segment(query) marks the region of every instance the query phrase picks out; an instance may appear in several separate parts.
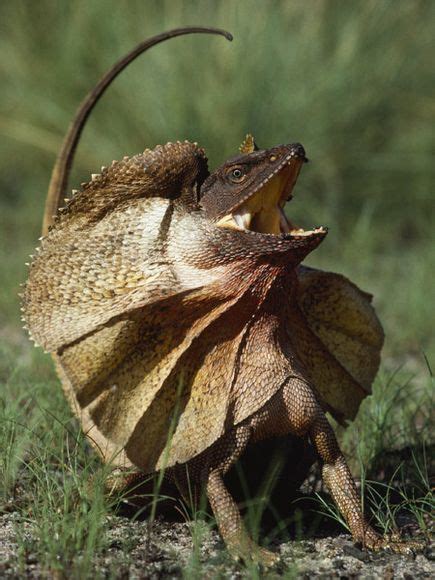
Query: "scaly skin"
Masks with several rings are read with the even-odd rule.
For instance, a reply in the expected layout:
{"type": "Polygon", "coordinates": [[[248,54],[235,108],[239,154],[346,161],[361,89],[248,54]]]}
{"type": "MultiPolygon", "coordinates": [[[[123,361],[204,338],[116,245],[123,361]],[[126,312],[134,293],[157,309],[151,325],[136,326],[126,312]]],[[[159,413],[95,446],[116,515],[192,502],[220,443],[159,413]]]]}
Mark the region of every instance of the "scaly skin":
{"type": "MultiPolygon", "coordinates": [[[[328,409],[340,422],[354,417],[375,376],[384,335],[366,294],[341,276],[301,267],[299,262],[322,241],[327,232],[323,227],[306,232],[295,228],[283,215],[283,205],[289,198],[306,154],[299,143],[259,151],[252,138],[245,141],[239,154],[209,175],[204,151],[193,143],[169,143],[106,167],[75,195],[52,223],[50,216],[66,184],[75,146],[87,114],[108,84],[131,58],[127,54],[120,67],[108,74],[79,112],[54,171],[44,226],[47,232],[32,263],[24,294],[25,316],[33,339],[53,355],[67,397],[89,438],[106,462],[148,474],[163,468],[186,496],[188,474],[192,485],[205,488],[222,536],[234,555],[270,566],[277,557],[254,544],[245,530],[236,504],[224,484],[224,476],[251,443],[288,434],[310,438],[323,464],[323,476],[356,541],[376,550],[386,545],[399,552],[408,550],[410,545],[381,538],[364,520],[355,486],[324,412],[328,409]]],[[[142,44],[148,47],[175,33],[169,33],[142,44]]]]}

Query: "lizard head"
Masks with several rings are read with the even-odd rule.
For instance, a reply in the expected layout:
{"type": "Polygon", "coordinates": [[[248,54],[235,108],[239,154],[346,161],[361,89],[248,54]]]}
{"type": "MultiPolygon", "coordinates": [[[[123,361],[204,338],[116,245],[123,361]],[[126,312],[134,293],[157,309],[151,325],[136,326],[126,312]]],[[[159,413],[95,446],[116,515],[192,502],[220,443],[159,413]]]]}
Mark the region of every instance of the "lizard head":
{"type": "Polygon", "coordinates": [[[306,231],[293,225],[287,218],[284,212],[284,206],[292,197],[293,189],[302,166],[307,161],[304,149],[299,143],[278,146],[265,150],[259,150],[250,135],[241,146],[242,154],[228,160],[208,177],[201,187],[201,204],[209,217],[218,227],[276,235],[284,234],[288,238],[294,236],[299,238],[315,236],[326,233],[324,227],[306,231]]]}

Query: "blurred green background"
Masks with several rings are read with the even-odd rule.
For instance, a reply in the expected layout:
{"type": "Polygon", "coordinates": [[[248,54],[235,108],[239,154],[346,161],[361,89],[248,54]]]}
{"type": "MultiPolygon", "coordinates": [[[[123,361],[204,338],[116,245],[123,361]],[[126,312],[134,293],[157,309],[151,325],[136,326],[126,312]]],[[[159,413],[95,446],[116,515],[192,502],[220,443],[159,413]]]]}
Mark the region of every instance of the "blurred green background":
{"type": "Polygon", "coordinates": [[[234,153],[246,133],[251,131],[262,148],[293,141],[302,142],[311,161],[303,170],[288,214],[303,226],[329,225],[331,234],[310,259],[312,264],[344,273],[375,296],[375,303],[387,333],[383,364],[392,369],[404,364],[417,373],[425,371],[423,353],[429,354],[435,343],[431,307],[433,288],[430,278],[434,270],[433,203],[435,177],[435,100],[434,47],[435,1],[278,1],[204,1],[40,0],[36,2],[11,1],[0,4],[0,63],[1,85],[0,122],[0,206],[1,242],[0,337],[7,351],[26,356],[28,344],[19,322],[18,286],[26,277],[25,263],[38,237],[49,175],[61,140],[80,100],[114,61],[144,38],[173,27],[191,24],[217,26],[234,33],[232,44],[219,37],[202,36],[179,38],[157,47],[133,63],[111,87],[93,114],[78,150],[71,189],[105,164],[163,142],[184,139],[198,141],[207,150],[212,168],[234,153]]]}

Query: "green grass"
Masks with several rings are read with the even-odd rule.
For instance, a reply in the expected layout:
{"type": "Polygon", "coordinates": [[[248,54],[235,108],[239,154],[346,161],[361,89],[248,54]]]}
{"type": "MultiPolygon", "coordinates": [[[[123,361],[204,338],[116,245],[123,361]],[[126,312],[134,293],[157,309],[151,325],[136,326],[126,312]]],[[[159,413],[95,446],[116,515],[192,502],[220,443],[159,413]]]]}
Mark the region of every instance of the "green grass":
{"type": "MultiPolygon", "coordinates": [[[[234,153],[247,131],[252,132],[262,147],[297,140],[302,142],[312,163],[304,167],[289,214],[304,226],[321,223],[331,228],[327,239],[308,261],[313,265],[343,273],[374,295],[374,302],[386,331],[383,365],[371,398],[365,401],[355,423],[340,438],[354,469],[367,479],[378,473],[387,453],[410,447],[413,455],[391,481],[389,475],[382,484],[395,487],[402,481],[402,500],[413,511],[423,530],[428,505],[427,464],[423,450],[429,450],[433,383],[424,357],[431,360],[435,344],[431,308],[431,279],[435,266],[433,226],[435,123],[433,63],[435,4],[427,1],[313,1],[309,8],[303,1],[248,2],[174,1],[44,1],[36,2],[11,2],[0,5],[0,71],[2,87],[0,105],[0,342],[0,413],[0,484],[2,510],[16,510],[21,550],[16,559],[23,571],[27,557],[34,552],[46,572],[71,570],[71,576],[84,577],[93,570],[93,556],[107,552],[110,505],[98,490],[91,502],[86,484],[91,476],[98,482],[102,467],[85,445],[60,391],[48,358],[30,346],[20,326],[18,291],[27,274],[25,264],[36,243],[51,166],[67,126],[80,100],[110,64],[143,38],[172,27],[189,24],[220,26],[235,34],[232,45],[221,38],[203,36],[173,40],[140,58],[118,79],[99,104],[86,129],[79,148],[71,186],[77,185],[103,164],[162,142],[186,139],[197,141],[207,150],[212,168],[234,153]],[[25,524],[33,530],[30,540],[25,524]]],[[[387,492],[366,481],[366,494],[385,527],[390,527],[394,509],[387,492]]],[[[198,549],[191,558],[192,576],[201,572],[198,549]]],[[[258,527],[259,512],[252,513],[253,528],[258,527]]]]}
{"type": "Polygon", "coordinates": [[[94,455],[90,454],[82,435],[73,422],[61,394],[54,384],[53,375],[46,362],[39,356],[13,370],[3,387],[1,397],[1,440],[2,446],[0,511],[18,511],[20,515],[17,535],[20,547],[18,562],[23,570],[29,553],[36,554],[43,569],[53,574],[66,568],[70,569],[74,577],[84,577],[90,570],[90,559],[94,551],[104,548],[104,538],[100,531],[108,506],[101,491],[102,469],[94,455]],[[91,477],[94,483],[93,492],[88,488],[91,477]]]}

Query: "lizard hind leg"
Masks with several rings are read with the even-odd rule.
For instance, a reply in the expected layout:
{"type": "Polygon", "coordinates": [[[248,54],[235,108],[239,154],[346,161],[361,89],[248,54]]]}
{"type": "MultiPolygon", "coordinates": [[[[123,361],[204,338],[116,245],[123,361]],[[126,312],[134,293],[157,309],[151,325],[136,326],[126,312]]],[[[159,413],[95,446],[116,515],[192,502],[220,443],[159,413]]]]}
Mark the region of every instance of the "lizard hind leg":
{"type": "Polygon", "coordinates": [[[206,486],[206,493],[217,522],[220,533],[229,551],[234,558],[258,564],[266,569],[278,562],[279,556],[257,545],[248,534],[245,527],[237,504],[229,492],[224,482],[223,476],[242,454],[251,436],[251,428],[247,425],[240,425],[226,435],[208,450],[208,466],[203,476],[206,486]]]}
{"type": "Polygon", "coordinates": [[[334,432],[327,419],[310,386],[302,381],[296,381],[287,385],[283,391],[283,397],[287,412],[287,417],[291,431],[301,434],[308,433],[322,463],[322,476],[337,506],[347,522],[354,541],[360,543],[367,548],[375,551],[385,548],[398,553],[407,553],[421,549],[420,543],[412,542],[394,541],[389,538],[380,536],[369,524],[364,516],[359,495],[353,478],[337,442],[334,432]]]}

